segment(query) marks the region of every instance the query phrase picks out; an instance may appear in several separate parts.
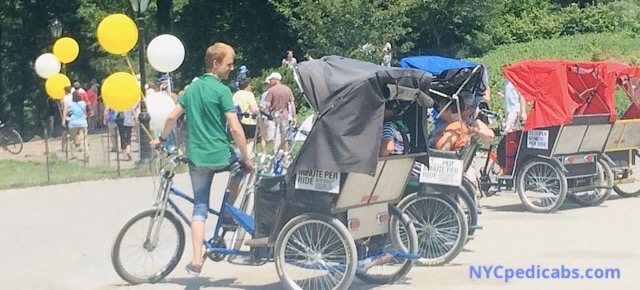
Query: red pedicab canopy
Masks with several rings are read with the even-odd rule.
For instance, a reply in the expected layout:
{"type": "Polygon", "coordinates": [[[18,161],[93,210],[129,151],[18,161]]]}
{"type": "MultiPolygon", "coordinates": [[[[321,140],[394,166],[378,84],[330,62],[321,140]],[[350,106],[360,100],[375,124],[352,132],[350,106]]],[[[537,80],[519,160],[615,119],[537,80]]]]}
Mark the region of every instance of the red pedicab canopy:
{"type": "Polygon", "coordinates": [[[616,117],[615,108],[615,87],[616,73],[628,67],[624,64],[616,62],[577,62],[561,60],[534,60],[524,61],[504,68],[503,72],[507,79],[512,82],[514,86],[527,102],[534,104],[524,125],[524,130],[570,124],[574,115],[608,114],[611,121],[615,121],[616,117]]]}
{"type": "Polygon", "coordinates": [[[619,71],[617,75],[617,84],[621,86],[624,90],[626,94],[629,98],[631,102],[630,106],[625,112],[620,119],[633,119],[640,118],[640,67],[636,66],[637,67],[628,67],[619,71]]]}

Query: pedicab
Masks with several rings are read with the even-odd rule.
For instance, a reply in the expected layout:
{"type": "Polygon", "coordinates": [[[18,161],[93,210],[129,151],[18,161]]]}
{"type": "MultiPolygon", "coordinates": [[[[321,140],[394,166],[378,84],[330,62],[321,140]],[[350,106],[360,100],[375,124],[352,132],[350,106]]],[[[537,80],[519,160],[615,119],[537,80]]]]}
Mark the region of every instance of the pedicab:
{"type": "Polygon", "coordinates": [[[615,62],[576,62],[557,60],[540,60],[538,61],[525,61],[505,67],[503,71],[505,76],[532,107],[522,130],[507,133],[498,146],[495,159],[502,169],[502,176],[491,176],[493,171],[488,169],[487,162],[481,176],[482,189],[490,195],[504,188],[515,188],[522,202],[530,211],[538,213],[554,213],[563,203],[565,198],[584,206],[594,206],[602,203],[609,197],[613,184],[613,176],[609,165],[603,160],[602,155],[616,117],[614,101],[614,88],[611,84],[616,72],[623,65],[615,62]]]}
{"type": "MultiPolygon", "coordinates": [[[[441,99],[454,100],[453,95],[458,95],[464,91],[476,96],[470,105],[475,108],[478,104],[478,100],[477,96],[483,96],[485,88],[483,86],[482,78],[484,74],[484,67],[480,66],[476,63],[463,60],[454,59],[438,56],[413,56],[401,59],[400,66],[407,68],[413,68],[426,71],[439,76],[433,83],[431,90],[432,97],[441,99]]],[[[478,224],[478,215],[480,211],[477,206],[476,197],[477,188],[473,185],[477,178],[470,180],[468,176],[463,176],[460,184],[449,185],[457,188],[446,189],[449,192],[457,192],[461,204],[467,218],[468,228],[468,239],[472,238],[476,230],[482,228],[478,224]]],[[[478,144],[474,142],[462,152],[465,157],[464,163],[467,165],[465,171],[473,161],[478,144]]],[[[432,115],[438,114],[433,109],[432,115]]]]}
{"type": "Polygon", "coordinates": [[[621,87],[625,94],[631,102],[629,106],[614,124],[605,148],[604,158],[608,161],[612,168],[614,179],[614,191],[619,195],[623,197],[635,197],[640,196],[640,168],[637,168],[638,164],[636,159],[639,155],[640,141],[640,105],[640,67],[626,67],[617,72],[616,84],[621,87]]]}
{"type": "MultiPolygon", "coordinates": [[[[227,255],[248,256],[256,263],[273,261],[284,289],[348,289],[356,277],[368,283],[380,284],[391,283],[403,278],[414,265],[418,244],[415,228],[407,215],[402,213],[395,205],[401,198],[414,161],[427,156],[426,152],[407,155],[378,158],[379,144],[385,101],[396,101],[426,108],[432,107],[433,100],[426,94],[433,76],[420,71],[386,67],[336,56],[330,56],[300,64],[298,69],[305,96],[317,114],[317,119],[306,140],[285,175],[260,177],[255,184],[254,218],[228,202],[228,189],[219,211],[209,209],[210,213],[221,216],[227,212],[252,238],[249,251],[227,248],[225,238],[227,231],[219,218],[212,238],[205,242],[205,257],[215,261],[223,261],[227,255]]],[[[154,208],[139,214],[126,224],[118,236],[112,252],[112,260],[118,274],[129,283],[158,282],[174,269],[184,250],[185,237],[183,227],[175,213],[188,225],[188,220],[170,196],[179,196],[188,200],[193,200],[172,186],[174,171],[170,170],[163,174],[161,190],[157,194],[154,208]],[[172,227],[177,234],[169,235],[177,245],[173,248],[164,243],[162,249],[170,248],[163,263],[141,274],[122,261],[128,257],[138,257],[137,254],[124,254],[123,244],[130,244],[144,254],[151,254],[158,249],[159,230],[172,227]],[[151,223],[141,223],[142,241],[125,243],[129,230],[145,218],[150,218],[151,223]]],[[[184,158],[170,153],[172,162],[189,162],[184,158]]],[[[232,162],[225,170],[238,171],[237,162],[232,162]]]]}

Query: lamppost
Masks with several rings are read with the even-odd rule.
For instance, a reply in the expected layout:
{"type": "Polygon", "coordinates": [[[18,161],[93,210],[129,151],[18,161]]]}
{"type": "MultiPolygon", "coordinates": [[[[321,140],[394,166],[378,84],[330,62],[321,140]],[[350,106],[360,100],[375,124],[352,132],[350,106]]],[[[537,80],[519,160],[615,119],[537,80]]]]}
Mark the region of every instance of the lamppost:
{"type": "MultiPolygon", "coordinates": [[[[145,59],[144,55],[145,47],[144,18],[144,13],[147,9],[149,4],[149,0],[130,0],[132,7],[136,14],[136,19],[139,31],[139,51],[140,81],[141,91],[144,96],[145,92],[145,86],[146,82],[145,71],[145,59]]],[[[143,99],[141,103],[139,119],[140,123],[140,136],[139,140],[140,152],[140,159],[138,163],[140,165],[149,163],[151,159],[151,148],[149,144],[150,140],[149,141],[148,131],[150,120],[150,116],[147,110],[146,101],[143,99]]]]}
{"type": "MultiPolygon", "coordinates": [[[[57,40],[62,35],[63,29],[63,24],[56,18],[50,25],[49,29],[50,27],[51,34],[54,40],[57,40]]],[[[61,73],[65,74],[65,67],[63,63],[61,73]]]]}
{"type": "MultiPolygon", "coordinates": [[[[63,28],[63,24],[56,18],[49,26],[51,33],[53,39],[56,40],[62,35],[63,28]]],[[[55,123],[53,119],[56,116],[50,116],[50,125],[49,127],[51,131],[53,131],[55,123]]],[[[61,115],[62,115],[62,102],[57,102],[58,110],[61,115]]],[[[61,71],[62,74],[66,74],[66,69],[64,64],[62,64],[61,71]]],[[[50,102],[53,100],[49,100],[50,102]]]]}

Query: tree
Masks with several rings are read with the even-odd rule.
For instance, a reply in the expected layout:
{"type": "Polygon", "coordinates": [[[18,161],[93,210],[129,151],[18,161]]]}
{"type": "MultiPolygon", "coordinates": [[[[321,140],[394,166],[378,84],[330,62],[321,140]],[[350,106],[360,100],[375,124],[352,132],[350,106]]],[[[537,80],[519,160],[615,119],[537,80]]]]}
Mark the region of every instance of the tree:
{"type": "Polygon", "coordinates": [[[409,37],[414,39],[419,52],[438,53],[438,54],[466,56],[468,54],[477,54],[493,46],[491,41],[485,34],[486,28],[495,16],[495,8],[500,0],[486,0],[482,1],[468,0],[427,0],[419,1],[417,6],[409,12],[413,30],[409,37]]]}
{"type": "Polygon", "coordinates": [[[269,0],[287,20],[298,37],[298,44],[305,50],[312,50],[317,56],[334,54],[360,58],[365,60],[379,62],[381,58],[381,48],[387,42],[395,42],[395,53],[402,53],[408,51],[413,45],[406,36],[411,30],[411,24],[407,14],[418,2],[414,0],[269,0]]]}

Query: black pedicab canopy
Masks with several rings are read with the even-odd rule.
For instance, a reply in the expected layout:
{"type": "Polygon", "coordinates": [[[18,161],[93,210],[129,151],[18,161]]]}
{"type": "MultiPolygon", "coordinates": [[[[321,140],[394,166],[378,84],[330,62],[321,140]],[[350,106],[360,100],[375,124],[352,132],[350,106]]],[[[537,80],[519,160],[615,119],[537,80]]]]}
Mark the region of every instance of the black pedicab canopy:
{"type": "Polygon", "coordinates": [[[415,101],[427,109],[433,105],[433,101],[428,95],[432,74],[418,70],[383,66],[338,56],[327,56],[320,59],[300,63],[298,69],[301,85],[310,104],[317,113],[318,117],[306,141],[288,170],[287,178],[302,170],[322,170],[338,172],[351,172],[375,175],[381,135],[385,102],[389,100],[415,101]]]}

